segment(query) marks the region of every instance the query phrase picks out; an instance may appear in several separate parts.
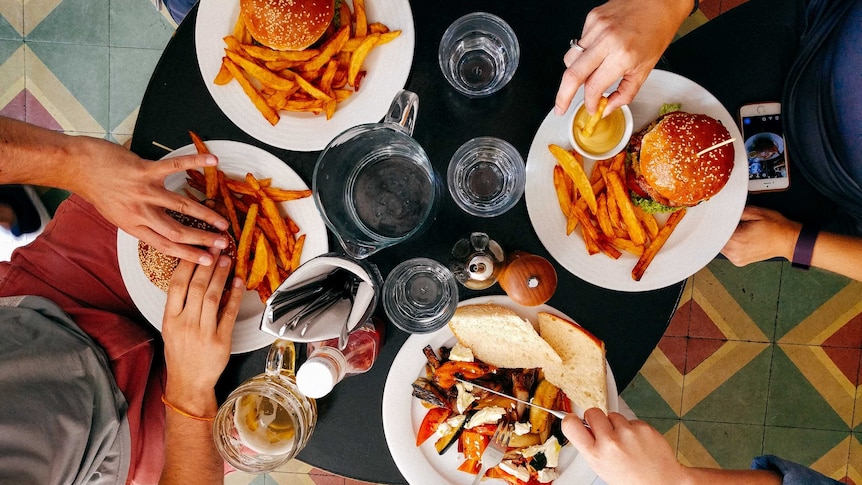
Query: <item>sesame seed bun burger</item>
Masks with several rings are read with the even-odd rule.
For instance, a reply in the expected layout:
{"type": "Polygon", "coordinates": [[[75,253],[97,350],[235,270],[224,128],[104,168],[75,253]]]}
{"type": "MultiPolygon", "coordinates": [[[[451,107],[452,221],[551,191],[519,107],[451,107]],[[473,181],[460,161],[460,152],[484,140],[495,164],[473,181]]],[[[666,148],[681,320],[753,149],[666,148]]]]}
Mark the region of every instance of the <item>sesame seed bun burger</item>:
{"type": "Polygon", "coordinates": [[[276,50],[302,50],[314,44],[324,33],[333,21],[335,9],[335,0],[240,0],[240,14],[253,38],[261,44],[276,50]]]}
{"type": "Polygon", "coordinates": [[[628,145],[627,162],[630,168],[627,172],[627,184],[634,202],[649,213],[668,212],[684,207],[694,206],[718,193],[728,182],[734,163],[734,149],[732,144],[722,145],[698,156],[699,152],[729,139],[731,135],[721,122],[707,115],[673,111],[658,118],[633,135],[628,145]]]}
{"type": "MultiPolygon", "coordinates": [[[[157,287],[167,293],[172,275],[179,262],[178,258],[166,255],[143,241],[138,241],[138,253],[141,266],[148,279],[157,287]]],[[[169,215],[184,225],[191,227],[225,235],[229,246],[221,252],[230,257],[231,261],[235,263],[237,255],[237,248],[233,237],[225,231],[221,231],[207,223],[196,218],[177,212],[168,210],[169,215]]],[[[228,278],[227,287],[233,278],[228,278]]]]}

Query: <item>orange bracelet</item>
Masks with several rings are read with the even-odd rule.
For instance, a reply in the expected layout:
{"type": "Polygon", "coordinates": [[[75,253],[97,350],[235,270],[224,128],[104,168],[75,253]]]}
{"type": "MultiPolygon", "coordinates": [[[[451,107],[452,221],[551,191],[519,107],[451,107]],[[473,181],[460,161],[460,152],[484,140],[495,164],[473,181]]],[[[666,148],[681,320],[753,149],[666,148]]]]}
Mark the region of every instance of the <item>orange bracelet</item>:
{"type": "Polygon", "coordinates": [[[163,393],[161,398],[162,402],[169,408],[175,412],[185,417],[200,421],[208,421],[206,422],[214,421],[215,416],[211,417],[204,417],[193,415],[184,411],[168,401],[167,401],[163,393]]]}

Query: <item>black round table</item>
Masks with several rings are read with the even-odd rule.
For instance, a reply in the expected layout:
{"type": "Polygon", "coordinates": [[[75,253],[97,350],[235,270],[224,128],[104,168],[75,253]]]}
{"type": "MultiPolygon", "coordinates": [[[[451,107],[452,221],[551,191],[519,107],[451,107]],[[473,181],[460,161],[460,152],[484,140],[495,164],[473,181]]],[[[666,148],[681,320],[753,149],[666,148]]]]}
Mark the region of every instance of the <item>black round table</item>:
{"type": "MultiPolygon", "coordinates": [[[[415,59],[406,88],[420,95],[420,109],[414,136],[427,152],[438,173],[445,174],[449,158],[462,143],[476,136],[495,136],[511,142],[525,158],[535,132],[552,107],[563,66],[562,59],[571,38],[578,36],[592,2],[513,1],[483,2],[473,0],[454,2],[412,2],[416,35],[415,59]],[[499,15],[513,27],[521,44],[521,63],[512,81],[501,91],[487,98],[469,99],[456,93],[444,80],[437,63],[437,45],[445,29],[455,19],[467,13],[482,10],[499,15]]],[[[280,150],[253,139],[225,117],[210,96],[197,66],[194,37],[196,9],[191,12],[170,41],[151,79],[142,104],[130,148],[143,158],[158,159],[166,154],[154,141],[173,148],[189,144],[189,129],[208,139],[230,139],[264,148],[288,163],[310,186],[312,170],[318,154],[280,150]]],[[[408,335],[389,324],[381,355],[370,372],[343,380],[329,396],[319,400],[319,422],[312,438],[299,457],[302,461],[331,472],[361,480],[384,483],[405,483],[392,459],[384,437],[381,412],[383,388],[391,362],[408,335]]],[[[548,304],[570,316],[605,342],[609,362],[621,391],[630,383],[660,339],[676,309],[684,282],[661,289],[636,293],[612,291],[589,284],[555,264],[559,278],[558,289],[548,304]]],[[[399,262],[422,255],[446,263],[453,243],[471,231],[485,231],[508,251],[519,250],[537,254],[553,261],[532,229],[523,199],[506,214],[493,218],[476,218],[461,211],[447,195],[435,223],[421,237],[384,250],[371,257],[384,276],[399,262]]],[[[255,352],[234,356],[216,391],[222,399],[242,381],[263,371],[266,348],[255,352]]],[[[460,290],[460,299],[503,293],[497,284],[485,291],[460,290]]],[[[341,250],[333,238],[329,247],[341,250]]]]}

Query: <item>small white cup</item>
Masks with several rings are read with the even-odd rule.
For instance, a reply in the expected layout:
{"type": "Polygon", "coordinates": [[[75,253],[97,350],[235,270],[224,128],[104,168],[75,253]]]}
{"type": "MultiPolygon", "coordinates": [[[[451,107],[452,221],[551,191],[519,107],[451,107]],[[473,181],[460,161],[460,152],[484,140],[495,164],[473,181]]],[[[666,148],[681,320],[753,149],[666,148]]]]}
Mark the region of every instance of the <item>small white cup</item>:
{"type": "Polygon", "coordinates": [[[624,105],[609,114],[602,119],[596,127],[595,136],[601,131],[603,127],[610,123],[623,123],[622,129],[616,130],[620,132],[618,142],[609,149],[602,151],[594,151],[580,144],[575,136],[575,132],[578,128],[574,125],[578,113],[582,110],[586,111],[583,98],[570,112],[566,119],[565,128],[568,139],[573,148],[584,157],[595,160],[601,160],[610,158],[622,151],[626,147],[633,132],[633,119],[629,105],[624,105]],[[621,115],[621,121],[614,118],[621,115]]]}

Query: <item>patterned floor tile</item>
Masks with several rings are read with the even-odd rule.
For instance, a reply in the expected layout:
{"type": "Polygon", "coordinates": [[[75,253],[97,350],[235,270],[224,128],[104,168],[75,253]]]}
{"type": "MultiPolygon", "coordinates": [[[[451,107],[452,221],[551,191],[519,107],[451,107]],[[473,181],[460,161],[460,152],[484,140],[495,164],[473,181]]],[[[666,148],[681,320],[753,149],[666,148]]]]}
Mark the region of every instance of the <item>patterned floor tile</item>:
{"type": "Polygon", "coordinates": [[[0,39],[13,40],[21,40],[23,37],[23,13],[24,11],[23,0],[0,0],[0,39]]]}
{"type": "Polygon", "coordinates": [[[109,38],[109,0],[28,0],[28,4],[25,10],[25,25],[28,30],[24,39],[30,42],[47,42],[106,46],[109,38]],[[35,15],[29,3],[36,3],[41,4],[46,8],[35,15]]]}
{"type": "Polygon", "coordinates": [[[850,432],[853,419],[853,408],[855,397],[855,385],[848,397],[848,389],[838,384],[832,384],[841,380],[842,376],[837,376],[835,372],[830,372],[829,359],[807,357],[813,350],[816,354],[820,349],[816,347],[793,345],[778,345],[773,357],[766,422],[768,426],[806,428],[850,432]]]}
{"type": "Polygon", "coordinates": [[[690,339],[688,353],[690,361],[698,352],[696,347],[705,343],[711,354],[697,366],[691,369],[685,374],[685,384],[682,391],[682,415],[684,419],[699,420],[708,420],[731,423],[748,424],[763,424],[767,406],[767,398],[769,386],[769,372],[772,355],[771,346],[766,343],[725,341],[721,347],[713,351],[709,339],[690,339]]]}
{"type": "Polygon", "coordinates": [[[862,440],[862,435],[854,432],[851,436],[850,441],[849,461],[847,469],[847,478],[856,484],[862,484],[862,440]]]}
{"type": "Polygon", "coordinates": [[[780,263],[764,262],[739,268],[722,258],[716,258],[704,269],[694,276],[695,296],[711,322],[693,319],[690,332],[690,336],[715,337],[705,331],[696,323],[704,323],[707,328],[713,324],[717,325],[727,339],[750,340],[764,342],[770,341],[774,334],[776,309],[779,302],[779,292],[782,272],[780,263]]]}
{"type": "Polygon", "coordinates": [[[0,40],[0,115],[20,120],[25,120],[25,78],[24,74],[25,64],[25,53],[23,42],[17,41],[6,41],[0,40]]]}
{"type": "MultiPolygon", "coordinates": [[[[42,106],[66,132],[99,133],[101,137],[108,131],[109,109],[108,88],[109,84],[108,59],[108,46],[86,46],[50,43],[28,43],[26,62],[27,89],[32,98],[27,98],[28,105],[32,101],[42,106]],[[88,66],[83,70],[78,66],[88,66]]],[[[28,106],[28,121],[38,124],[38,120],[32,117],[28,106]]]]}
{"type": "Polygon", "coordinates": [[[790,343],[792,340],[785,340],[785,335],[807,319],[819,321],[823,318],[829,321],[828,316],[834,315],[837,319],[842,311],[851,311],[854,307],[857,316],[862,310],[862,283],[852,281],[845,277],[819,270],[802,271],[791,268],[788,263],[784,263],[787,269],[783,274],[781,282],[781,300],[777,315],[777,328],[776,339],[790,343]],[[836,296],[840,299],[836,302],[832,301],[836,296]],[[832,305],[837,305],[839,309],[834,309],[832,305]],[[821,318],[821,310],[826,311],[821,318]]]}
{"type": "MultiPolygon", "coordinates": [[[[667,341],[684,343],[685,339],[677,337],[664,337],[657,348],[653,351],[639,373],[622,394],[624,398],[636,415],[650,417],[678,418],[681,414],[682,395],[684,375],[673,362],[680,359],[684,360],[685,356],[672,351],[670,359],[661,347],[668,348],[667,341]]],[[[677,345],[677,350],[684,352],[684,346],[677,345]]]]}
{"type": "Polygon", "coordinates": [[[130,127],[128,121],[129,117],[136,112],[141,103],[150,77],[161,55],[161,51],[152,49],[110,47],[109,52],[110,89],[109,102],[109,129],[114,135],[121,134],[131,135],[133,126],[133,119],[130,127]],[[122,125],[125,129],[118,130],[122,125]]]}
{"type": "Polygon", "coordinates": [[[110,41],[109,45],[113,47],[132,47],[162,50],[170,39],[175,29],[175,24],[154,8],[151,2],[139,0],[111,0],[110,9],[110,41]]]}
{"type": "MultiPolygon", "coordinates": [[[[785,298],[780,308],[779,323],[781,337],[778,341],[782,343],[816,345],[843,346],[859,348],[862,344],[862,283],[819,273],[814,279],[822,279],[826,277],[830,283],[827,295],[822,298],[817,298],[813,295],[802,298],[805,302],[796,302],[789,298],[785,298]]],[[[822,288],[824,284],[818,284],[814,281],[810,286],[822,288]]],[[[791,290],[787,288],[786,293],[790,294],[791,290]]]]}
{"type": "Polygon", "coordinates": [[[848,432],[780,427],[767,427],[764,438],[764,454],[772,454],[797,463],[807,466],[836,480],[843,478],[847,473],[848,458],[852,440],[848,432]]]}
{"type": "Polygon", "coordinates": [[[762,444],[764,432],[764,425],[755,425],[683,420],[680,432],[678,458],[682,463],[691,466],[742,469],[749,468],[751,459],[762,454],[762,444]]]}

